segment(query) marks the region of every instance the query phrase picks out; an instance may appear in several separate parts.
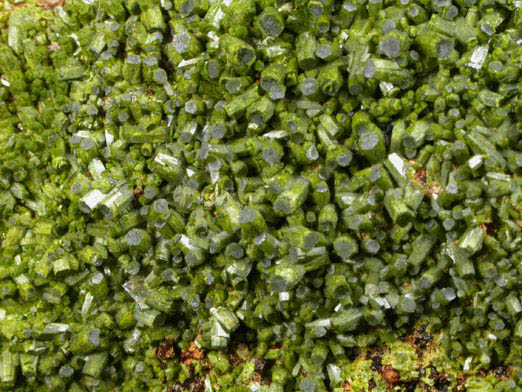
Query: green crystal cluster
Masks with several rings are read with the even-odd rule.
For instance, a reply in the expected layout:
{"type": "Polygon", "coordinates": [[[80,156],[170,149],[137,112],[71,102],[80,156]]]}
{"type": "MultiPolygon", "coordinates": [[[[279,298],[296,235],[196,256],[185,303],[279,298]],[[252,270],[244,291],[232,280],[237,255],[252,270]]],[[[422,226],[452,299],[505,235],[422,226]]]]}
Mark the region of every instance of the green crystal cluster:
{"type": "Polygon", "coordinates": [[[522,4],[521,0],[44,0],[37,2],[3,1],[0,13],[0,391],[85,392],[176,391],[204,392],[443,391],[522,391],[522,64],[522,4]]]}

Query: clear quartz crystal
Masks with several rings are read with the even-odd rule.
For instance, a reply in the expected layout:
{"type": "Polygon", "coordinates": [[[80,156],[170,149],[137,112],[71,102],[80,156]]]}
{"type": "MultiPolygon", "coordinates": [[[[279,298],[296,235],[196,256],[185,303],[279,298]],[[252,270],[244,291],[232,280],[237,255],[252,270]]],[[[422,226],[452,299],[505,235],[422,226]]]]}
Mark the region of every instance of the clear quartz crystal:
{"type": "Polygon", "coordinates": [[[132,298],[133,298],[137,305],[140,310],[148,309],[149,307],[145,302],[145,301],[149,294],[149,291],[140,283],[132,280],[123,284],[122,286],[126,293],[132,298]]]}
{"type": "Polygon", "coordinates": [[[84,315],[88,314],[89,311],[94,297],[90,293],[86,293],[82,307],[81,312],[84,315]]]}

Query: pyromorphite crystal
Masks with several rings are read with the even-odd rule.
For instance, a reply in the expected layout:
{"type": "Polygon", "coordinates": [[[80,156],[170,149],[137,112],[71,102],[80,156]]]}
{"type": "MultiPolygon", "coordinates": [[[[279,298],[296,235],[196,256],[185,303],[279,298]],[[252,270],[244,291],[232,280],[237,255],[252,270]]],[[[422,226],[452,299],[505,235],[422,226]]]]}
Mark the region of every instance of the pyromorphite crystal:
{"type": "Polygon", "coordinates": [[[417,379],[419,375],[418,372],[417,356],[415,352],[415,348],[406,343],[398,342],[390,343],[390,352],[383,355],[382,361],[384,366],[389,365],[399,372],[401,379],[406,381],[413,379],[417,379]]]}
{"type": "Polygon", "coordinates": [[[522,389],[522,124],[521,75],[522,9],[520,1],[240,0],[19,0],[3,2],[0,18],[0,391],[124,391],[177,391],[323,392],[410,390],[516,391],[522,389]]]}

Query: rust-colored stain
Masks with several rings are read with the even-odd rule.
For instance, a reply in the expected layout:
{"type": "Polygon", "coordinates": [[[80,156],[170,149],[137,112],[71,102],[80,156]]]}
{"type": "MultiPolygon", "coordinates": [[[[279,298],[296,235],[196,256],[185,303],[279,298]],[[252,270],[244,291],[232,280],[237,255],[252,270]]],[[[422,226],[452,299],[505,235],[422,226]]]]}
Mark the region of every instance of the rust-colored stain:
{"type": "Polygon", "coordinates": [[[196,360],[201,360],[203,357],[203,352],[198,349],[194,343],[195,342],[191,342],[187,350],[181,350],[180,355],[180,361],[185,364],[190,365],[196,360]]]}
{"type": "Polygon", "coordinates": [[[400,378],[399,375],[398,371],[393,368],[392,366],[388,365],[384,365],[381,369],[380,373],[383,378],[387,384],[388,388],[391,389],[396,385],[398,384],[400,378]]]}
{"type": "Polygon", "coordinates": [[[430,368],[431,372],[430,373],[430,377],[434,382],[437,385],[442,385],[447,382],[448,378],[448,374],[445,372],[439,373],[437,369],[435,367],[431,366],[430,368]]]}
{"type": "Polygon", "coordinates": [[[426,170],[420,169],[416,171],[414,176],[414,180],[424,186],[426,186],[426,170]]]}
{"type": "Polygon", "coordinates": [[[496,224],[493,222],[488,222],[490,223],[485,223],[481,225],[481,228],[484,232],[485,230],[486,235],[493,237],[497,237],[498,232],[498,228],[496,224]]]}
{"type": "Polygon", "coordinates": [[[265,359],[262,357],[253,357],[252,360],[255,366],[255,372],[260,373],[262,373],[264,370],[267,364],[265,359]]]}
{"type": "Polygon", "coordinates": [[[463,374],[461,374],[456,376],[457,386],[452,389],[455,391],[461,391],[465,386],[466,381],[469,376],[470,375],[463,374]]]}
{"type": "Polygon", "coordinates": [[[413,180],[414,181],[420,184],[425,188],[427,197],[431,197],[433,194],[437,194],[441,193],[443,189],[440,185],[435,183],[431,184],[427,184],[427,174],[426,170],[422,169],[418,169],[420,170],[416,170],[413,180]]]}
{"type": "Polygon", "coordinates": [[[204,383],[204,379],[201,377],[195,377],[188,378],[183,384],[179,383],[175,383],[171,388],[167,388],[167,392],[182,392],[186,391],[191,392],[201,392],[205,389],[204,383]]]}
{"type": "Polygon", "coordinates": [[[156,356],[158,359],[165,360],[171,359],[175,357],[175,353],[174,342],[172,339],[167,339],[162,341],[160,345],[156,348],[156,356]]]}
{"type": "Polygon", "coordinates": [[[403,340],[415,349],[417,356],[422,357],[425,352],[430,349],[430,344],[433,340],[433,335],[427,332],[424,327],[419,329],[416,329],[413,333],[409,335],[403,340]]]}
{"type": "Polygon", "coordinates": [[[167,392],[183,392],[183,386],[181,384],[177,383],[173,385],[173,387],[167,389],[167,392]]]}
{"type": "Polygon", "coordinates": [[[63,5],[65,2],[65,0],[39,0],[38,3],[44,9],[48,10],[52,10],[57,7],[63,5]]]}

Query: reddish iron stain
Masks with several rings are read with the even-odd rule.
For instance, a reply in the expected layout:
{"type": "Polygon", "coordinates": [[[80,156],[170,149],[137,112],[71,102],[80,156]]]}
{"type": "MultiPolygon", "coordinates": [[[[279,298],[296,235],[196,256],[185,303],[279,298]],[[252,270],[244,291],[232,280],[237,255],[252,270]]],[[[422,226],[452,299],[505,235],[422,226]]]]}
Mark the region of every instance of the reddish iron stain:
{"type": "Polygon", "coordinates": [[[392,366],[388,365],[384,365],[381,369],[381,375],[386,382],[389,389],[392,389],[399,381],[399,375],[398,371],[393,368],[392,366]]]}
{"type": "Polygon", "coordinates": [[[203,353],[195,346],[194,342],[191,342],[187,350],[181,350],[180,357],[180,361],[184,363],[184,364],[191,365],[195,360],[199,360],[203,358],[203,353]]]}
{"type": "Polygon", "coordinates": [[[175,353],[174,342],[172,339],[167,339],[162,341],[160,345],[156,348],[156,356],[158,359],[165,360],[171,359],[175,357],[175,353]]]}

